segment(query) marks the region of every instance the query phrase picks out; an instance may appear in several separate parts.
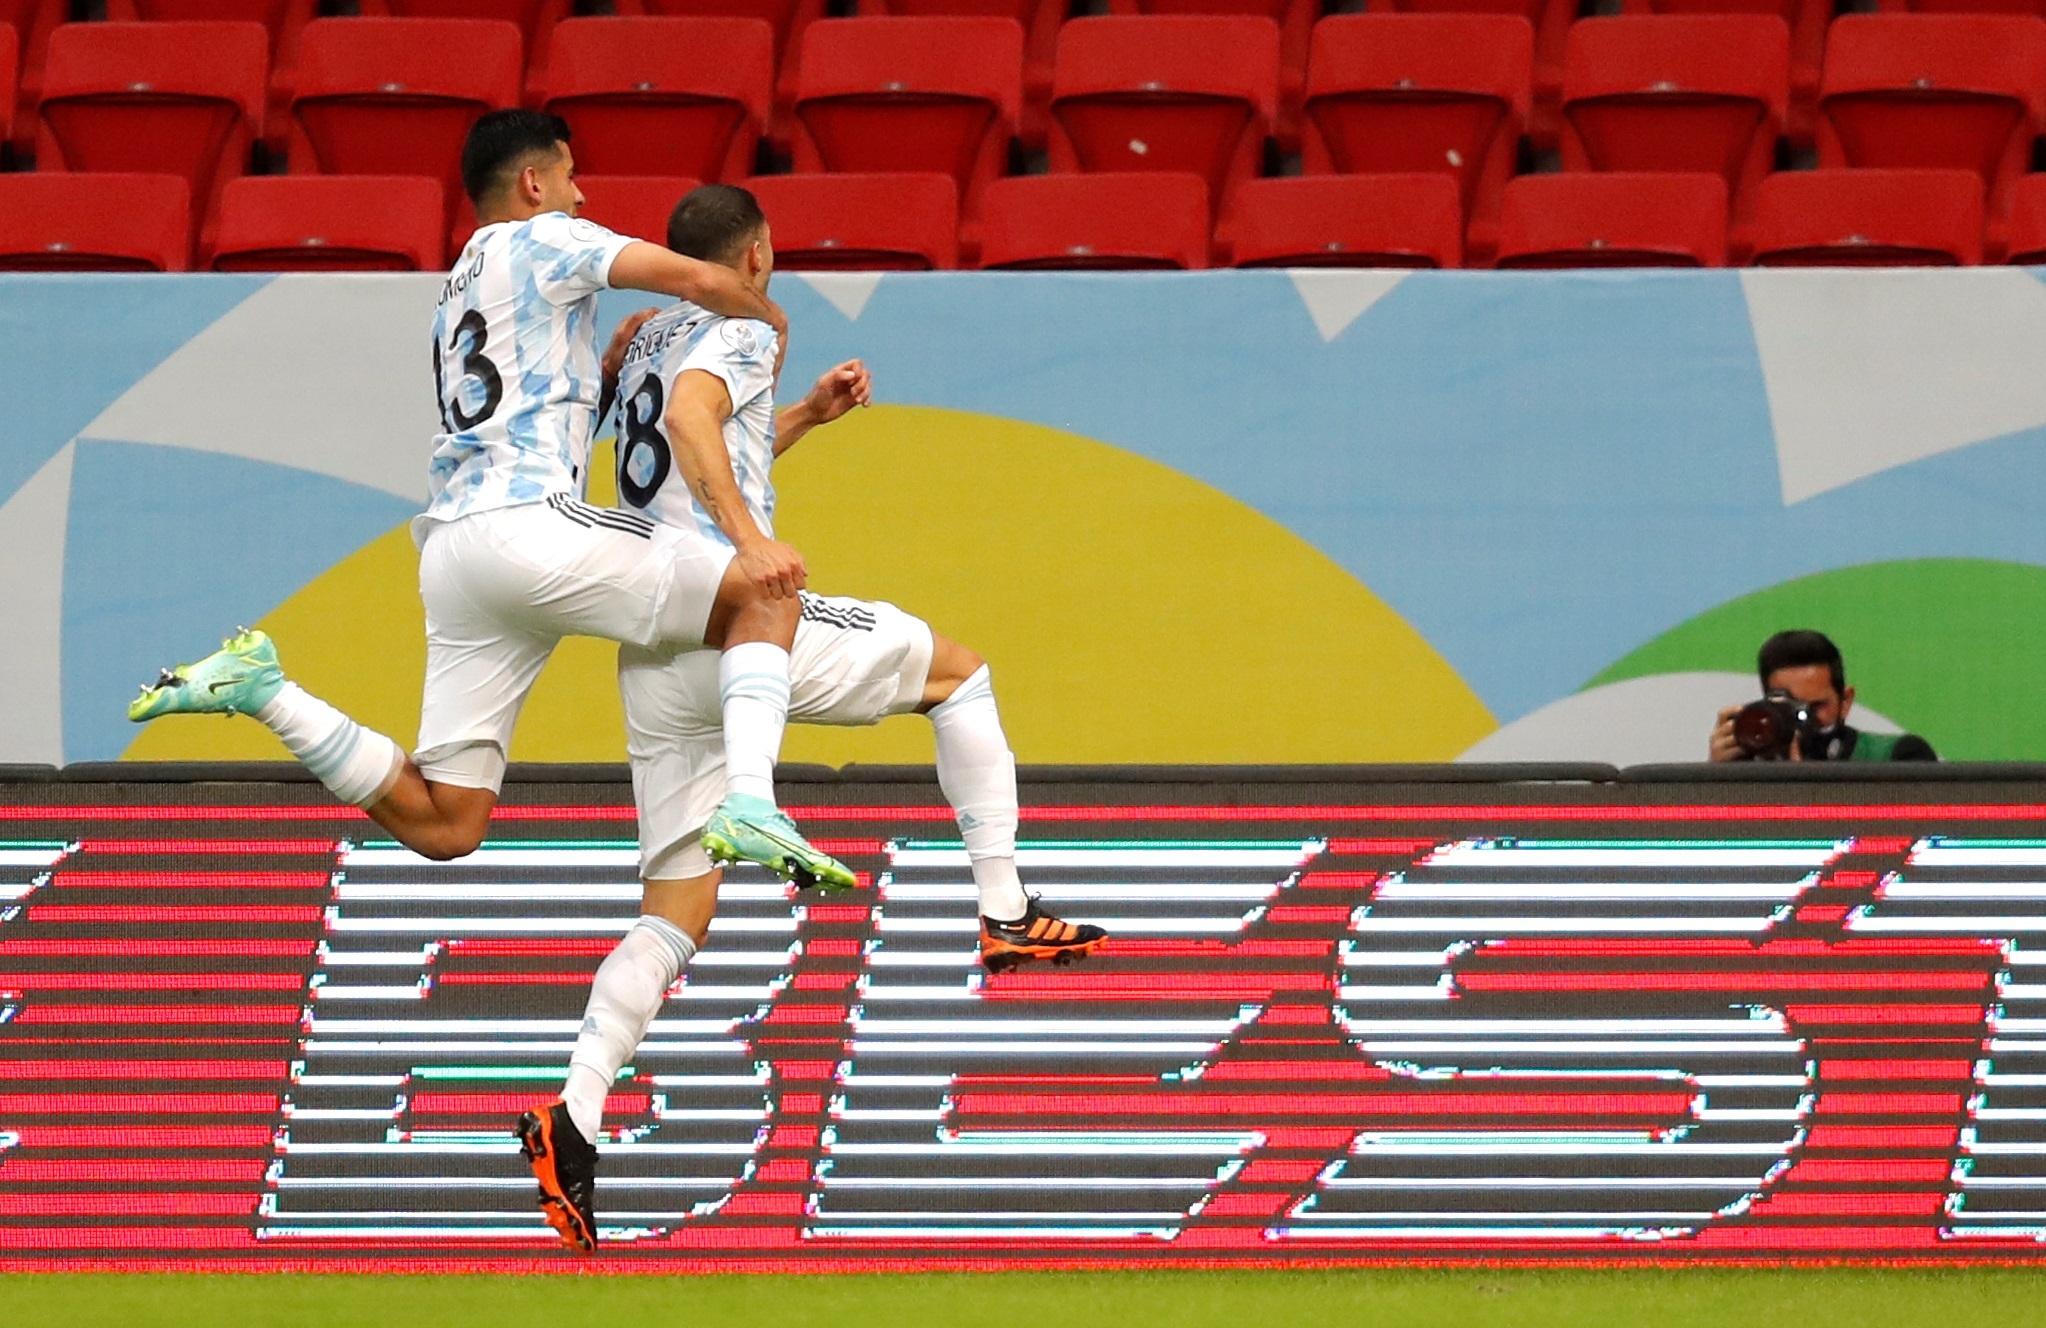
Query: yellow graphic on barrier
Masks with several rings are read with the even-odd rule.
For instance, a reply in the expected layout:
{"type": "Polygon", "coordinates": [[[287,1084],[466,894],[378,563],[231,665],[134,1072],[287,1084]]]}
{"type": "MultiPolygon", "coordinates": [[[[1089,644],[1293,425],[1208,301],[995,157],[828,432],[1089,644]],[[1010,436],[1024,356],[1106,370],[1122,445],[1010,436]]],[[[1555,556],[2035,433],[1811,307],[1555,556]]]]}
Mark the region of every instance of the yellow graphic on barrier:
{"type": "MultiPolygon", "coordinates": [[[[1479,699],[1419,634],[1348,573],[1301,539],[1238,501],[1173,469],[1072,433],[995,417],[924,407],[874,406],[812,435],[777,464],[778,532],[805,553],[814,590],[893,601],[989,658],[1009,737],[1021,762],[1348,762],[1449,760],[1498,726],[1479,699]]],[[[368,724],[409,745],[415,733],[424,654],[414,549],[402,528],[379,538],[306,586],[264,619],[291,677],[368,724]]],[[[511,753],[515,760],[610,761],[624,758],[610,644],[569,639],[544,671],[522,715],[511,753]]],[[[146,727],[124,755],[131,759],[281,759],[285,752],[257,723],[177,716],[146,727]]],[[[906,716],[865,731],[792,726],[783,753],[790,762],[929,762],[928,724],[906,716]]],[[[613,502],[607,448],[592,463],[591,502],[613,502]]]]}
{"type": "MultiPolygon", "coordinates": [[[[258,624],[275,638],[285,675],[368,726],[391,736],[409,749],[416,735],[425,658],[423,612],[417,588],[417,555],[407,529],[401,527],[384,534],[308,583],[258,624]]],[[[289,754],[264,726],[244,717],[171,716],[143,726],[122,756],[134,760],[289,760],[289,754]]],[[[187,659],[199,657],[213,647],[206,634],[226,630],[221,624],[194,624],[187,659]]]]}

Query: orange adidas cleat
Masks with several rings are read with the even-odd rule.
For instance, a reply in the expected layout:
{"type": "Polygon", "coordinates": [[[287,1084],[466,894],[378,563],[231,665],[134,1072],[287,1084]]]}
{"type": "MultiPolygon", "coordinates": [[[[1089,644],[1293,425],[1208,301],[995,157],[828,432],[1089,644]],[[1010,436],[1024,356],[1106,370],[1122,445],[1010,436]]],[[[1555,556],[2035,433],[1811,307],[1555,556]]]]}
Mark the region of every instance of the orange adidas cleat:
{"type": "Polygon", "coordinates": [[[1061,966],[1081,961],[1107,940],[1107,932],[1097,925],[1066,922],[1045,911],[1034,896],[1030,898],[1025,914],[1013,922],[1000,922],[982,915],[980,933],[980,960],[990,972],[999,973],[1034,960],[1046,960],[1061,966]]]}
{"type": "Polygon", "coordinates": [[[539,1183],[539,1202],[547,1221],[560,1235],[564,1246],[588,1255],[595,1252],[594,1185],[598,1154],[595,1146],[583,1139],[562,1100],[523,1113],[514,1129],[521,1149],[539,1183]]]}

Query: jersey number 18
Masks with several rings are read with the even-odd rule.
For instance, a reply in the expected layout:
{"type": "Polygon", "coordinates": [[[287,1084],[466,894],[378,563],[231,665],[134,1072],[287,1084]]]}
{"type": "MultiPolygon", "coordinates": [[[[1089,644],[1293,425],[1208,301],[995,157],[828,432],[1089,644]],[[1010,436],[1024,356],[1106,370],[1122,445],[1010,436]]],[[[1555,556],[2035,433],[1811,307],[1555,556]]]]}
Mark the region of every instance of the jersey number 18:
{"type": "Polygon", "coordinates": [[[659,427],[663,418],[664,391],[658,374],[647,374],[621,407],[622,435],[618,443],[618,491],[621,498],[633,507],[644,508],[652,501],[671,471],[672,461],[669,446],[659,427]]]}

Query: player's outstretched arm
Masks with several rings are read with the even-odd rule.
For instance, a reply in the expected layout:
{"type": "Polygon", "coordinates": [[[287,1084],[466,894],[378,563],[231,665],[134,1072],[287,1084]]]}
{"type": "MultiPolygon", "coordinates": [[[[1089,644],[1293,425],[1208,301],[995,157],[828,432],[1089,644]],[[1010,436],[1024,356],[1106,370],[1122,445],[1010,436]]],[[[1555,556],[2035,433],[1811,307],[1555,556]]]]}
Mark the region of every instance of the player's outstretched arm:
{"type": "Polygon", "coordinates": [[[764,321],[774,329],[781,344],[786,345],[788,328],[785,314],[775,302],[748,284],[735,269],[690,258],[646,241],[634,241],[618,253],[609,270],[608,281],[613,288],[636,289],[686,299],[715,314],[764,321]]]}
{"type": "Polygon", "coordinates": [[[806,585],[806,567],[794,548],[764,535],[754,521],[739,490],[721,428],[732,412],[731,395],[723,379],[707,371],[689,368],[677,376],[664,417],[676,466],[694,498],[738,550],[734,563],[747,583],[771,599],[793,596],[806,585]]]}
{"type": "Polygon", "coordinates": [[[815,427],[834,421],[855,407],[871,404],[871,376],[862,361],[855,359],[836,366],[822,375],[805,398],[777,412],[774,454],[778,458],[815,427]]]}

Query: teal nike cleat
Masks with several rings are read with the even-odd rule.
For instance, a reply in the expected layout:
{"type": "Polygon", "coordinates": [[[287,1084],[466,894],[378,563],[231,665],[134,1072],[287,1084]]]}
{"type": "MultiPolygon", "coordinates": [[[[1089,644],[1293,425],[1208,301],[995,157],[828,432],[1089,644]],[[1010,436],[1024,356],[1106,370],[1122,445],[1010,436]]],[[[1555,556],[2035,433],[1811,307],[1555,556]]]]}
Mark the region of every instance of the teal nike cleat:
{"type": "Polygon", "coordinates": [[[155,683],[146,685],[127,708],[128,719],[139,723],[172,713],[253,714],[273,698],[285,682],[272,640],[261,630],[238,629],[237,634],[224,641],[220,650],[196,663],[162,671],[155,683]]]}
{"type": "Polygon", "coordinates": [[[836,859],[813,848],[786,814],[765,799],[731,794],[718,809],[702,833],[703,849],[721,866],[745,860],[766,867],[800,888],[815,888],[829,892],[854,888],[858,884],[854,874],[836,859]]]}

